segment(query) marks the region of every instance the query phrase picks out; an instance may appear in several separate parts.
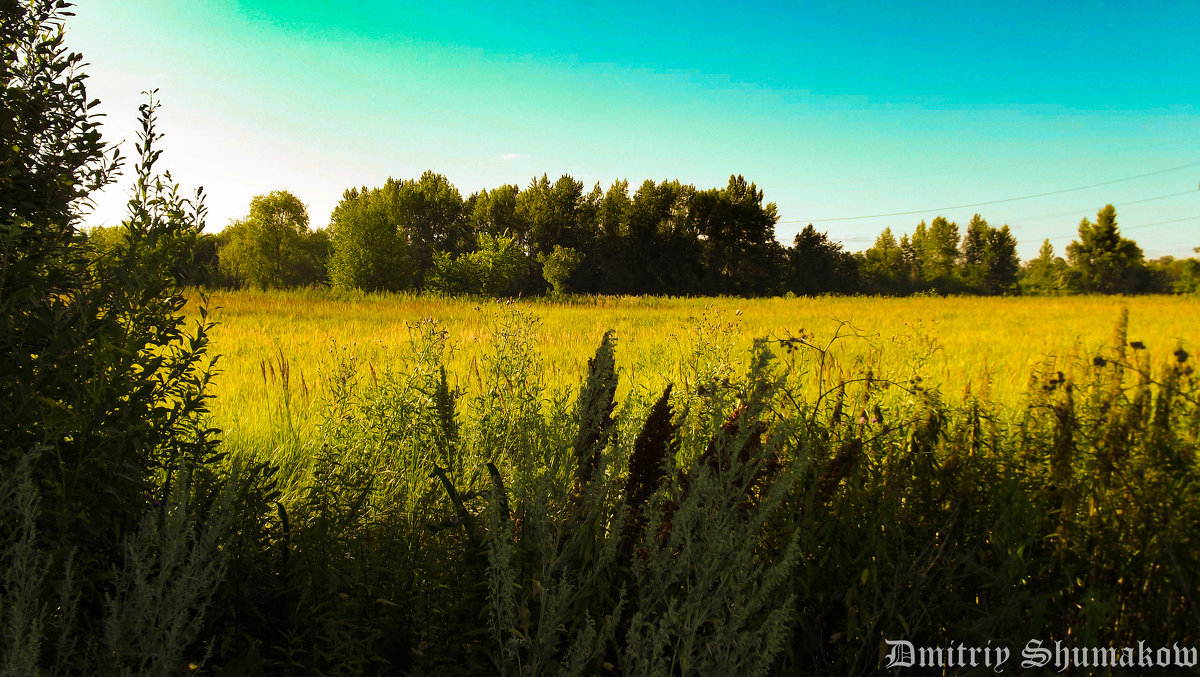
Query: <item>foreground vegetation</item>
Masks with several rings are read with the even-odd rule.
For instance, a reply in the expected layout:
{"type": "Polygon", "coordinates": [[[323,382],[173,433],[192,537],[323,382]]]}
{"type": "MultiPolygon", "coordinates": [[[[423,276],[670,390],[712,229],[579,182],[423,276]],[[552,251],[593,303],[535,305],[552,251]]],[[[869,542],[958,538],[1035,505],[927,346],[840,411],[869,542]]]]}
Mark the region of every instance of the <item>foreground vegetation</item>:
{"type": "Polygon", "coordinates": [[[620,342],[606,336],[573,389],[550,388],[535,321],[528,311],[509,309],[493,314],[488,344],[476,357],[473,393],[456,392],[445,366],[451,337],[432,320],[411,323],[389,366],[372,366],[339,348],[310,387],[319,403],[313,434],[253,457],[273,468],[279,507],[261,522],[258,555],[234,554],[228,603],[240,608],[240,658],[272,671],[289,665],[338,671],[401,669],[415,672],[617,674],[869,674],[878,670],[886,638],[943,646],[951,642],[1020,644],[1037,636],[1088,646],[1198,641],[1192,573],[1200,563],[1195,457],[1200,421],[1191,357],[1182,348],[1152,356],[1129,338],[1121,316],[1107,346],[1037,372],[1019,406],[1005,410],[973,394],[951,405],[916,372],[894,380],[882,368],[848,375],[836,351],[786,339],[754,342],[745,365],[735,364],[734,335],[706,323],[687,333],[685,369],[669,386],[635,387],[618,403],[620,342]]]}

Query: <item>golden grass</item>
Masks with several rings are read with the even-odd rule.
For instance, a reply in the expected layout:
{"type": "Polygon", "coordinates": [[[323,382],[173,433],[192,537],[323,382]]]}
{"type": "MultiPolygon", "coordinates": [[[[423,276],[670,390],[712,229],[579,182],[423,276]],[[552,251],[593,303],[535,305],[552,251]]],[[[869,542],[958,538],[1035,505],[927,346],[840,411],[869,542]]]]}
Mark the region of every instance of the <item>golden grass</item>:
{"type": "MultiPolygon", "coordinates": [[[[813,343],[824,346],[843,321],[865,337],[840,340],[833,346],[842,373],[850,374],[870,364],[878,375],[902,379],[917,371],[952,400],[967,392],[984,392],[1000,404],[1019,405],[1032,369],[1041,362],[1106,346],[1121,307],[1129,308],[1129,339],[1143,342],[1159,362],[1179,344],[1200,335],[1200,297],[1143,297],[977,298],[917,298],[675,299],[631,297],[514,302],[538,320],[533,326],[550,388],[576,388],[605,329],[615,328],[622,395],[634,386],[659,387],[667,380],[678,382],[698,340],[729,341],[734,359],[744,360],[753,337],[787,338],[805,332],[813,343]]],[[[277,444],[290,411],[293,427],[304,428],[311,416],[313,394],[335,347],[357,354],[360,363],[385,370],[409,340],[408,324],[431,316],[448,332],[451,348],[446,364],[452,384],[470,392],[477,359],[487,350],[497,318],[508,306],[492,301],[392,295],[340,295],[315,292],[215,292],[210,298],[211,317],[217,321],[212,348],[220,356],[212,423],[228,431],[229,442],[253,446],[277,444]],[[287,392],[281,385],[283,368],[290,372],[287,392]]]]}

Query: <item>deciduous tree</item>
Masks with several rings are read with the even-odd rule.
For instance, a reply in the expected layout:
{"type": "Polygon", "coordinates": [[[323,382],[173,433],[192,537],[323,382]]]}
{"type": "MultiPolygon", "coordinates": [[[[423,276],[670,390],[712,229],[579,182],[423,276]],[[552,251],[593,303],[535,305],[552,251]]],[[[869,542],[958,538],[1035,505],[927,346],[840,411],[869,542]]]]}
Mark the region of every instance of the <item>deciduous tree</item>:
{"type": "Polygon", "coordinates": [[[322,280],[325,266],[326,235],[309,231],[309,219],[305,205],[289,191],[274,191],[266,195],[256,196],[251,200],[248,217],[232,223],[226,228],[220,252],[220,266],[227,279],[259,288],[282,288],[314,283],[322,280]]]}
{"type": "Polygon", "coordinates": [[[1072,285],[1076,290],[1089,293],[1132,293],[1140,291],[1144,277],[1144,265],[1142,252],[1135,242],[1121,236],[1117,224],[1115,208],[1110,204],[1099,210],[1095,224],[1084,218],[1079,225],[1079,238],[1067,246],[1067,258],[1069,262],[1072,285]]]}

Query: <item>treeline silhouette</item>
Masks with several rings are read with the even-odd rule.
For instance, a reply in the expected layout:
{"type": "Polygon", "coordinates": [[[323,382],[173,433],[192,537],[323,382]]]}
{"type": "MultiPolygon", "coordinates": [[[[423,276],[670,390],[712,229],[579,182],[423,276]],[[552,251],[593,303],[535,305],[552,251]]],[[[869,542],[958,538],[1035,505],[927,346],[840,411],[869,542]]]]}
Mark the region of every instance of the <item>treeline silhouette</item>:
{"type": "MultiPolygon", "coordinates": [[[[786,247],[775,238],[778,208],[741,175],[731,176],[725,187],[702,190],[675,180],[644,181],[634,192],[626,180],[586,190],[583,183],[566,174],[552,183],[544,173],[523,189],[511,184],[463,196],[445,176],[429,171],[416,179],[386,181],[381,187],[348,189],[332,214],[329,229],[311,229],[304,203],[284,190],[253,198],[248,214],[202,244],[198,257],[183,264],[187,278],[204,286],[271,288],[320,285],[376,291],[416,291],[503,296],[574,293],[589,294],[732,295],[741,296],[847,294],[907,295],[917,293],[1000,295],[1086,293],[1191,293],[1200,290],[1200,260],[1166,257],[1148,262],[1135,242],[1122,236],[1111,204],[1080,223],[1077,239],[1058,257],[1047,239],[1036,258],[1022,264],[1017,254],[1017,241],[1007,225],[995,228],[977,213],[964,228],[940,216],[897,237],[889,226],[866,251],[851,252],[809,223],[786,247]]],[[[119,232],[99,230],[92,237],[118,239],[119,232]]]]}

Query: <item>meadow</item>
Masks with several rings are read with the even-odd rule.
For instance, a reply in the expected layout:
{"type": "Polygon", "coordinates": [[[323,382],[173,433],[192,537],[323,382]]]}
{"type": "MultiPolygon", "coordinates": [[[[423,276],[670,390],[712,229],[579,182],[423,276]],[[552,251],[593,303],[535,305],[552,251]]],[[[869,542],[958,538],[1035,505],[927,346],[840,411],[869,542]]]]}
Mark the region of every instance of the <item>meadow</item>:
{"type": "Polygon", "coordinates": [[[529,300],[514,302],[392,294],[236,291],[216,292],[209,297],[210,317],[219,323],[213,332],[213,352],[221,356],[214,386],[213,424],[225,431],[229,445],[262,450],[276,446],[313,422],[314,392],[339,355],[351,354],[369,370],[387,370],[407,351],[413,325],[432,320],[448,341],[445,364],[452,388],[469,393],[479,389],[479,358],[493,340],[500,317],[517,309],[530,324],[549,390],[576,388],[599,339],[611,328],[615,332],[621,400],[633,389],[658,392],[669,382],[687,390],[697,342],[708,342],[742,373],[754,338],[799,339],[828,351],[829,380],[857,378],[871,368],[877,378],[906,382],[917,375],[953,403],[973,394],[1013,411],[1025,405],[1033,373],[1094,354],[1108,344],[1122,308],[1128,309],[1129,339],[1162,356],[1200,336],[1200,298],[1194,296],[1090,297],[890,297],[708,298],[616,297],[529,300]]]}
{"type": "MultiPolygon", "coordinates": [[[[223,448],[244,482],[236,542],[209,611],[211,666],[297,674],[312,670],[348,674],[877,674],[886,666],[891,639],[926,647],[1001,646],[1017,657],[1028,641],[1065,642],[1077,671],[1111,675],[1137,664],[1136,642],[1186,649],[1171,666],[1194,665],[1200,630],[1195,574],[1200,568],[1200,475],[1196,459],[1200,405],[1191,358],[1200,300],[1182,297],[693,299],[615,298],[515,301],[307,292],[236,292],[209,296],[214,353],[221,354],[210,421],[226,433],[223,448]]],[[[958,674],[946,663],[932,673],[958,674]]]]}

